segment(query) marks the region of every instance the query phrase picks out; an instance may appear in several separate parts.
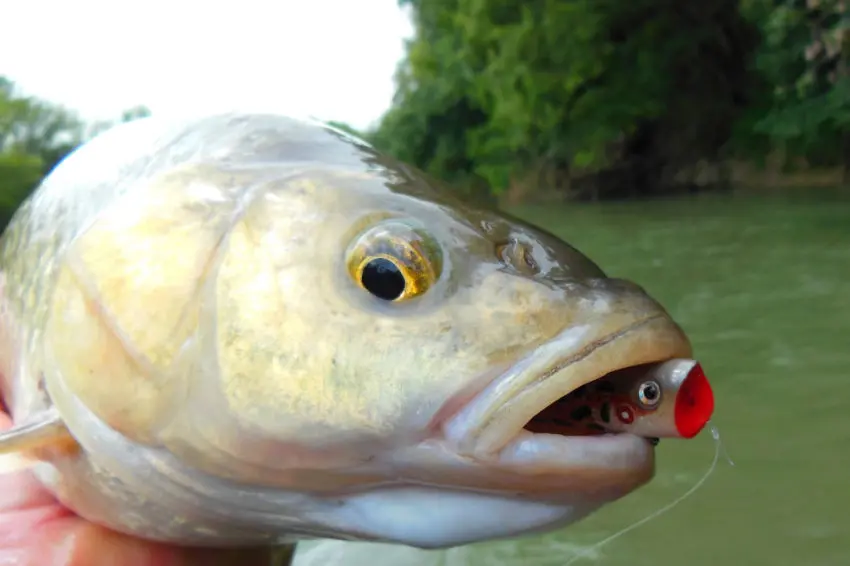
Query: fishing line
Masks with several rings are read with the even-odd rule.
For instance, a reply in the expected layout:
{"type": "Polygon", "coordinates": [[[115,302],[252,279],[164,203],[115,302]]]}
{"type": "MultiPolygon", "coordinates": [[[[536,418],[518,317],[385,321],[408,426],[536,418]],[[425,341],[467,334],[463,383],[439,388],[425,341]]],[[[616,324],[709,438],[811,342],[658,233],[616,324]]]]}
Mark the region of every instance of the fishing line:
{"type": "Polygon", "coordinates": [[[719,431],[715,425],[709,421],[711,435],[715,442],[715,453],[712,461],[707,471],[690,489],[671,502],[642,519],[609,536],[593,545],[578,552],[563,565],[568,566],[583,558],[587,558],[604,546],[665,513],[695,493],[708,479],[715,469],[722,454],[731,466],[735,466],[725,449],[721,441],[719,431]]]}

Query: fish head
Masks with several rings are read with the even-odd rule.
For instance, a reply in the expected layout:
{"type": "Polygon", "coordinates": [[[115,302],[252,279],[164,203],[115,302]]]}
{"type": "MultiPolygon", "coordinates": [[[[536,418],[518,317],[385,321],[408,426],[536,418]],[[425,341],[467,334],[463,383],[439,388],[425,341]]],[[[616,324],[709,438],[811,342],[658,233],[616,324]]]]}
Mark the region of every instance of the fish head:
{"type": "MultiPolygon", "coordinates": [[[[646,483],[654,472],[653,444],[634,435],[571,436],[533,433],[524,427],[555,401],[587,383],[621,369],[691,356],[689,340],[661,305],[635,284],[607,276],[594,262],[558,237],[503,213],[470,205],[436,180],[332,129],[272,115],[210,117],[165,131],[150,118],[118,128],[87,144],[58,168],[49,183],[59,188],[88,176],[92,194],[120,183],[119,195],[89,217],[62,254],[44,333],[44,368],[49,393],[74,436],[93,460],[108,437],[158,461],[144,481],[173,481],[177,469],[192,476],[192,485],[216,485],[207,494],[250,489],[277,503],[276,515],[291,517],[301,532],[438,547],[545,530],[569,524],[646,483]]],[[[273,528],[243,508],[241,523],[273,528]]],[[[120,465],[122,454],[113,441],[111,465],[120,465]]]]}

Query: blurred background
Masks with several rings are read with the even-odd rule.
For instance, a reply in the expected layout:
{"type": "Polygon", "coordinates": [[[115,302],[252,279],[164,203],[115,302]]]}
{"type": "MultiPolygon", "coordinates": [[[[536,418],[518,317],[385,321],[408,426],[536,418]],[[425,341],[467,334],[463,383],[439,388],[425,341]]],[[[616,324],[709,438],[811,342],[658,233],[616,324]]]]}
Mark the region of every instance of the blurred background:
{"type": "MultiPolygon", "coordinates": [[[[717,395],[716,423],[735,467],[722,460],[700,490],[670,511],[575,563],[608,566],[850,565],[850,374],[850,3],[846,0],[387,0],[241,1],[232,3],[9,0],[0,7],[0,215],[3,226],[18,205],[65,154],[111,124],[147,115],[223,109],[268,110],[315,116],[363,136],[379,148],[432,173],[472,197],[486,199],[560,235],[590,255],[611,274],[633,279],[651,291],[686,328],[717,395]]],[[[709,468],[716,448],[707,432],[693,442],[661,442],[657,478],[648,486],[564,532],[433,552],[390,546],[320,541],[300,546],[298,565],[564,565],[580,550],[643,518],[685,493],[709,468]]]]}

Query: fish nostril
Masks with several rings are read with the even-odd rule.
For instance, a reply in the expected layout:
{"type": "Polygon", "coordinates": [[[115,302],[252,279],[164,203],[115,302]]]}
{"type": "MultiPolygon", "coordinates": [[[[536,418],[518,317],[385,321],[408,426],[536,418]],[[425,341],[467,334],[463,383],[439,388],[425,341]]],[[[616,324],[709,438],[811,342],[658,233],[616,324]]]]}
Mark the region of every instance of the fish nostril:
{"type": "Polygon", "coordinates": [[[540,270],[540,266],[534,256],[531,246],[516,239],[512,239],[496,246],[496,255],[501,262],[506,266],[511,268],[523,275],[532,276],[539,274],[540,270]]]}

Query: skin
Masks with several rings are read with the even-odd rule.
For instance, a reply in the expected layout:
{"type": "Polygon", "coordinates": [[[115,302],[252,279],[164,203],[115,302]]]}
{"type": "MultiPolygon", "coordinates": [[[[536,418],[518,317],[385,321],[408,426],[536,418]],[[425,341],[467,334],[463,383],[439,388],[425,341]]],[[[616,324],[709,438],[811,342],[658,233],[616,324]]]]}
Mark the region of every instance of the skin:
{"type": "Polygon", "coordinates": [[[49,491],[80,516],[123,532],[171,543],[229,547],[286,543],[304,536],[386,541],[436,548],[562,527],[640,487],[653,476],[655,452],[647,441],[631,434],[589,439],[531,434],[522,427],[552,402],[585,383],[622,368],[691,356],[688,339],[663,308],[635,284],[609,277],[587,257],[553,236],[510,217],[458,201],[452,191],[420,173],[336,132],[276,115],[214,116],[173,126],[150,119],[121,126],[93,141],[59,166],[13,220],[0,245],[0,382],[16,424],[46,423],[48,435],[23,434],[22,452],[39,463],[33,471],[49,491]],[[364,282],[363,267],[380,258],[396,261],[405,287],[398,301],[381,300],[364,282]]]}
{"type": "MultiPolygon", "coordinates": [[[[0,563],[21,566],[109,566],[117,564],[124,566],[180,566],[205,565],[224,566],[228,565],[267,566],[272,565],[272,551],[268,549],[233,550],[185,548],[149,541],[121,534],[89,522],[75,515],[57,501],[29,471],[0,474],[0,563]]],[[[0,430],[7,430],[12,422],[5,413],[0,413],[0,430]]]]}

